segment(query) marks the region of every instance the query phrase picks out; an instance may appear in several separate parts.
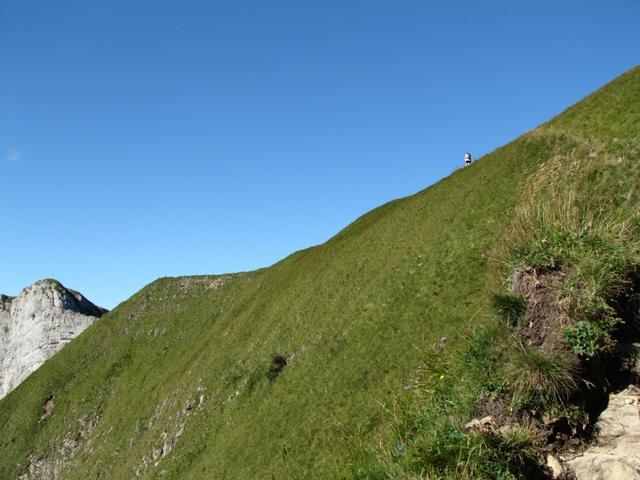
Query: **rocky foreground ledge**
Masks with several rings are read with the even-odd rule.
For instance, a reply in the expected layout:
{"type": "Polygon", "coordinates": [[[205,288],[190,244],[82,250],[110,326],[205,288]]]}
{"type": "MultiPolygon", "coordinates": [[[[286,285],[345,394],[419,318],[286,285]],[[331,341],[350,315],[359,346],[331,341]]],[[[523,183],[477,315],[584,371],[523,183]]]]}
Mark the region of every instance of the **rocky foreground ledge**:
{"type": "Polygon", "coordinates": [[[78,292],[66,288],[56,280],[41,280],[21,291],[15,298],[0,294],[0,398],[4,397],[48,359],[106,312],[108,311],[95,305],[78,292]]]}
{"type": "Polygon", "coordinates": [[[597,425],[597,433],[594,444],[575,458],[568,462],[575,473],[577,480],[589,480],[593,479],[610,480],[634,480],[640,478],[640,388],[634,385],[630,385],[625,390],[610,395],[607,408],[601,413],[597,425]]]}

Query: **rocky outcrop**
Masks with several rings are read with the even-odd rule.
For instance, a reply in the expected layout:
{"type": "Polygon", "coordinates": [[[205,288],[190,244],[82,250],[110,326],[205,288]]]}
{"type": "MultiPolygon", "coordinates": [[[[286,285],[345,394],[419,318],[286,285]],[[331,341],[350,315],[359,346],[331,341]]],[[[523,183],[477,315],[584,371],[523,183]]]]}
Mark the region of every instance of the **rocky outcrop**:
{"type": "Polygon", "coordinates": [[[584,453],[568,462],[578,480],[636,480],[640,479],[640,413],[639,409],[640,389],[632,385],[618,393],[610,395],[608,406],[600,415],[597,425],[598,430],[596,444],[587,449],[584,453]]]}
{"type": "Polygon", "coordinates": [[[4,397],[49,358],[107,311],[95,305],[78,292],[66,288],[56,280],[41,280],[21,291],[16,297],[0,296],[0,398],[4,397]]]}

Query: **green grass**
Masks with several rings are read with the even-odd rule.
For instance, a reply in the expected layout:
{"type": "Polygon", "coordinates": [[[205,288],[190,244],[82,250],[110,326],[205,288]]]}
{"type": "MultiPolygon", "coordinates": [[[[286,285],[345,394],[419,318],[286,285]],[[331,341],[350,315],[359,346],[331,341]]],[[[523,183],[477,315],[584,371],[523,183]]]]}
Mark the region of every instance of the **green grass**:
{"type": "Polygon", "coordinates": [[[574,276],[564,295],[576,318],[591,321],[601,316],[612,297],[623,290],[637,258],[639,179],[640,70],[634,69],[550,122],[422,191],[369,212],[326,243],[294,254],[267,269],[228,276],[218,289],[215,277],[163,278],[146,287],[91,326],[0,402],[0,478],[15,478],[27,469],[30,458],[70,459],[59,464],[61,478],[164,478],[515,478],[534,454],[526,428],[505,436],[470,435],[462,428],[475,412],[477,395],[489,386],[501,389],[497,366],[509,352],[509,330],[493,318],[490,293],[504,288],[513,267],[522,263],[550,268],[571,264],[574,276]],[[42,406],[52,394],[55,405],[51,415],[41,423],[42,406]],[[157,458],[166,440],[179,434],[168,456],[157,458]],[[437,346],[442,336],[449,337],[443,350],[437,346]],[[273,358],[286,357],[286,366],[273,358]]]}

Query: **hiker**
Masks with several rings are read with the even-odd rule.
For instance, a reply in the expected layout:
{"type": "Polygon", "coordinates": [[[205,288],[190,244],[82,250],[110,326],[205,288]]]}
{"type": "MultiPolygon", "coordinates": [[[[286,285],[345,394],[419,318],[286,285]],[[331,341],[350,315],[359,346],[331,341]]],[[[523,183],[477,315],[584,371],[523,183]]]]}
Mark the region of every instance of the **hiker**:
{"type": "Polygon", "coordinates": [[[468,152],[464,154],[464,159],[466,166],[469,166],[472,162],[471,154],[468,152]]]}

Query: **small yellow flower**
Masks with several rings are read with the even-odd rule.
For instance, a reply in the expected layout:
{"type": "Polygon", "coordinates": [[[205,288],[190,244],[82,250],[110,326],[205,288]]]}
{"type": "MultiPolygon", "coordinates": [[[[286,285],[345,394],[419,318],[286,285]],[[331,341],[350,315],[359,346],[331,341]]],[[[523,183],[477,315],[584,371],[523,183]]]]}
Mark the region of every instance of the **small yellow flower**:
{"type": "Polygon", "coordinates": [[[445,379],[445,375],[443,373],[439,378],[441,379],[439,380],[444,380],[445,379]]]}

